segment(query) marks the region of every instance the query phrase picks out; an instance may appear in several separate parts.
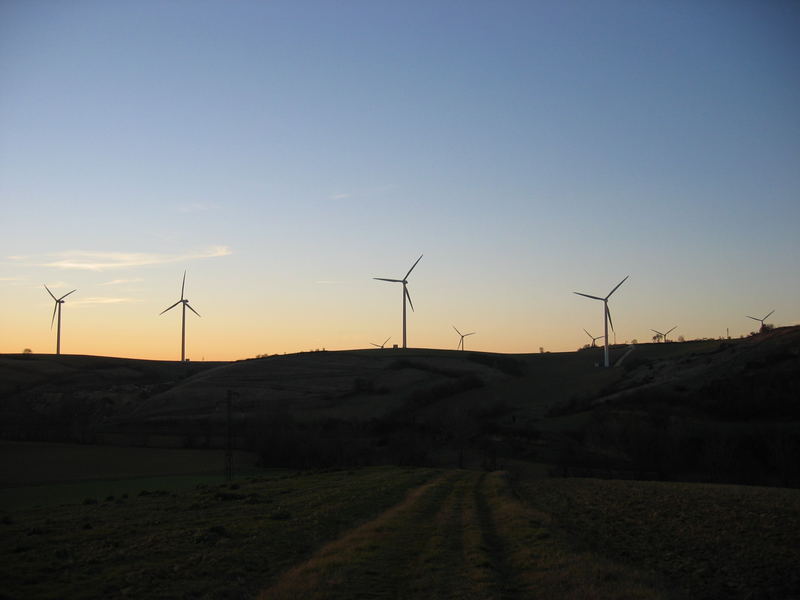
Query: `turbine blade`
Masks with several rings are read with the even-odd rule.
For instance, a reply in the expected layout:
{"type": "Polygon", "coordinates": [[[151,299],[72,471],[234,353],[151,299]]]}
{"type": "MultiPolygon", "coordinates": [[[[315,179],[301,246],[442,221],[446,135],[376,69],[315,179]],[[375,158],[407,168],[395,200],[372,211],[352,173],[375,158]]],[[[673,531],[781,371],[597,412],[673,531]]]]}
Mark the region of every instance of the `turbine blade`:
{"type": "Polygon", "coordinates": [[[409,270],[404,279],[407,279],[410,274],[416,266],[421,259],[423,255],[421,255],[415,262],[409,270]]]}
{"type": "Polygon", "coordinates": [[[656,330],[652,329],[649,330],[655,333],[661,335],[665,335],[660,332],[656,330]]]}
{"type": "Polygon", "coordinates": [[[605,311],[611,327],[612,331],[614,331],[613,322],[611,317],[610,308],[609,310],[607,303],[605,306],[605,311]]]}
{"type": "Polygon", "coordinates": [[[391,338],[391,336],[387,338],[381,346],[381,347],[385,346],[386,342],[387,344],[388,342],[391,338]]]}
{"type": "Polygon", "coordinates": [[[469,335],[473,335],[477,332],[469,332],[471,333],[464,334],[464,337],[471,336],[469,335]]]}
{"type": "Polygon", "coordinates": [[[460,331],[453,325],[453,329],[459,334],[457,335],[461,335],[460,331]]]}
{"type": "Polygon", "coordinates": [[[587,330],[583,329],[586,334],[591,338],[593,337],[587,330]]]}
{"type": "Polygon", "coordinates": [[[412,310],[413,312],[414,310],[413,303],[411,299],[410,294],[408,291],[407,287],[404,284],[404,289],[405,295],[408,300],[409,303],[412,310]]]}
{"type": "Polygon", "coordinates": [[[766,320],[769,316],[775,312],[774,308],[773,310],[768,313],[764,318],[763,320],[766,320]]]}
{"type": "Polygon", "coordinates": [[[626,276],[619,284],[612,289],[606,297],[605,299],[607,300],[630,276],[626,276]]]}
{"type": "Polygon", "coordinates": [[[756,321],[760,321],[762,320],[751,316],[747,316],[747,318],[750,318],[756,321]]]}
{"type": "Polygon", "coordinates": [[[57,300],[61,301],[68,296],[78,290],[75,289],[71,291],[64,295],[60,298],[57,300]]]}
{"type": "Polygon", "coordinates": [[[378,348],[380,348],[382,347],[377,344],[373,343],[370,344],[378,348]]]}
{"type": "Polygon", "coordinates": [[[185,281],[186,275],[186,271],[184,271],[182,283],[181,294],[181,298],[183,301],[184,297],[185,281]]]}
{"type": "Polygon", "coordinates": [[[602,301],[606,299],[595,296],[590,295],[578,292],[572,292],[575,294],[583,296],[588,298],[600,300],[602,301]]]}
{"type": "Polygon", "coordinates": [[[201,315],[195,311],[188,302],[186,302],[186,306],[199,317],[201,317],[201,315]]]}
{"type": "Polygon", "coordinates": [[[372,279],[378,280],[392,282],[396,282],[403,283],[403,280],[393,279],[383,278],[379,278],[375,277],[372,279]]]}
{"type": "Polygon", "coordinates": [[[57,298],[56,298],[45,284],[43,284],[45,288],[50,295],[53,299],[55,301],[57,301],[57,298]]]}
{"type": "Polygon", "coordinates": [[[54,309],[51,321],[51,331],[53,326],[56,313],[58,307],[58,303],[57,300],[54,306],[54,309]]]}
{"type": "Polygon", "coordinates": [[[162,312],[158,314],[161,315],[170,310],[176,306],[181,303],[181,299],[174,304],[162,311],[162,312]]]}
{"type": "Polygon", "coordinates": [[[667,335],[675,329],[678,327],[676,326],[674,326],[674,327],[670,329],[664,334],[665,336],[667,335]]]}

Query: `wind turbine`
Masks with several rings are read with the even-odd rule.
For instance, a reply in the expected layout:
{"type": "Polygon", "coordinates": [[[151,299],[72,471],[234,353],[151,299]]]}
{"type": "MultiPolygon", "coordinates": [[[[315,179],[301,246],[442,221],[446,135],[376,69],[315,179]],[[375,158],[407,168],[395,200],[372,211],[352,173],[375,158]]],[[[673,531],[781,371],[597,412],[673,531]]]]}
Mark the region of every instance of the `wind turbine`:
{"type": "Polygon", "coordinates": [[[53,315],[51,321],[51,331],[57,313],[58,317],[57,332],[57,343],[56,354],[60,356],[60,346],[61,324],[61,306],[64,302],[64,298],[78,290],[73,290],[64,295],[59,298],[56,298],[46,285],[43,284],[48,293],[53,299],[55,303],[53,315]]]}
{"type": "Polygon", "coordinates": [[[460,348],[463,352],[464,350],[464,338],[471,335],[475,334],[477,332],[471,332],[466,334],[462,334],[454,325],[453,327],[454,329],[460,337],[461,338],[459,343],[457,346],[457,350],[460,348]]]}
{"type": "Polygon", "coordinates": [[[761,323],[761,327],[760,330],[762,330],[766,327],[764,322],[769,316],[775,312],[774,309],[768,313],[765,317],[761,319],[750,316],[746,317],[752,319],[761,323]]]}
{"type": "Polygon", "coordinates": [[[588,298],[602,301],[604,305],[604,331],[605,335],[604,354],[604,365],[607,369],[610,366],[609,361],[609,347],[608,328],[610,323],[613,332],[613,323],[608,306],[608,300],[613,293],[630,277],[627,276],[610,291],[608,295],[603,298],[578,292],[574,292],[574,293],[588,298]]]}
{"type": "Polygon", "coordinates": [[[596,347],[596,340],[600,339],[604,336],[593,336],[585,329],[583,329],[586,334],[592,339],[592,343],[591,347],[596,347]]]}
{"type": "Polygon", "coordinates": [[[186,309],[187,307],[199,317],[201,316],[189,304],[189,300],[184,298],[186,272],[185,270],[183,277],[180,300],[175,303],[158,314],[162,315],[179,304],[182,304],[182,318],[181,341],[181,362],[185,362],[185,323],[186,309]]]}
{"type": "Polygon", "coordinates": [[[662,337],[661,338],[663,343],[667,343],[668,341],[667,337],[670,332],[671,332],[678,327],[674,325],[674,327],[670,329],[665,333],[663,333],[654,329],[649,329],[652,331],[657,334],[662,337]]]}
{"type": "Polygon", "coordinates": [[[391,338],[391,336],[390,336],[381,344],[380,345],[373,343],[370,344],[372,345],[383,350],[385,345],[391,338]]]}
{"type": "Polygon", "coordinates": [[[407,287],[408,282],[407,279],[410,274],[421,259],[423,255],[421,255],[409,270],[403,279],[373,278],[373,279],[377,280],[402,283],[403,297],[403,338],[402,347],[404,350],[407,346],[406,327],[406,298],[413,312],[413,305],[407,287]]]}

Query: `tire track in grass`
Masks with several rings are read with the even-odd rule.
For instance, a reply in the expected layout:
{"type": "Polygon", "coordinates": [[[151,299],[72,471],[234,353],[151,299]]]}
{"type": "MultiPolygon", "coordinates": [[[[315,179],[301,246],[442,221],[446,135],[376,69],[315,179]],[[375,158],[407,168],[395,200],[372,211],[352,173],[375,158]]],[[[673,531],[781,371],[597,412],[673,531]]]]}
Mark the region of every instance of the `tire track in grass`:
{"type": "Polygon", "coordinates": [[[507,569],[507,586],[503,597],[575,599],[604,598],[646,600],[665,597],[651,577],[639,571],[612,561],[597,554],[578,549],[557,526],[551,515],[537,510],[521,500],[512,489],[506,472],[494,472],[486,476],[485,491],[499,548],[503,553],[499,569],[507,569]]]}
{"type": "Polygon", "coordinates": [[[480,528],[483,546],[486,550],[488,560],[485,564],[490,571],[491,585],[498,597],[505,598],[517,598],[520,586],[513,568],[508,559],[506,544],[501,538],[496,528],[492,512],[497,507],[490,507],[487,487],[488,475],[483,473],[473,493],[476,510],[476,515],[480,528]]]}
{"type": "Polygon", "coordinates": [[[483,599],[495,597],[486,569],[489,560],[480,526],[475,498],[475,492],[483,477],[475,472],[462,472],[440,508],[430,530],[426,531],[427,541],[418,558],[410,564],[409,572],[398,592],[397,597],[406,598],[421,598],[483,599]]]}
{"type": "MultiPolygon", "coordinates": [[[[455,503],[454,495],[459,482],[471,476],[464,472],[450,472],[411,491],[404,500],[383,513],[379,517],[352,530],[324,547],[308,560],[285,572],[274,585],[262,591],[259,597],[263,599],[304,598],[340,598],[361,597],[384,598],[411,597],[422,583],[431,580],[431,574],[420,571],[420,561],[437,527],[446,526],[452,519],[445,514],[455,503]]],[[[431,547],[428,554],[435,553],[431,547]]]]}

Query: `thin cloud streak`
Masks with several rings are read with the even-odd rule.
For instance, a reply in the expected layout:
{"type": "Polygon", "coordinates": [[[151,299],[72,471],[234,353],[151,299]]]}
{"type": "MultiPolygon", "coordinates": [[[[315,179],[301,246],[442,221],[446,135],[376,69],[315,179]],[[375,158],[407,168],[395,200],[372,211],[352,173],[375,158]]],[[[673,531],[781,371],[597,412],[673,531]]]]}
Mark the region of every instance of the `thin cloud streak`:
{"type": "Polygon", "coordinates": [[[77,299],[69,303],[72,305],[107,304],[129,303],[140,302],[142,300],[132,298],[122,297],[89,297],[87,298],[77,299]]]}
{"type": "Polygon", "coordinates": [[[177,255],[145,253],[105,252],[69,251],[55,254],[60,260],[40,264],[36,266],[69,269],[101,271],[106,269],[135,267],[187,261],[197,259],[220,257],[233,254],[228,246],[214,246],[203,251],[177,255]]]}
{"type": "Polygon", "coordinates": [[[133,278],[129,279],[116,279],[98,284],[98,285],[103,286],[118,285],[122,284],[140,282],[145,281],[141,278],[133,278]]]}

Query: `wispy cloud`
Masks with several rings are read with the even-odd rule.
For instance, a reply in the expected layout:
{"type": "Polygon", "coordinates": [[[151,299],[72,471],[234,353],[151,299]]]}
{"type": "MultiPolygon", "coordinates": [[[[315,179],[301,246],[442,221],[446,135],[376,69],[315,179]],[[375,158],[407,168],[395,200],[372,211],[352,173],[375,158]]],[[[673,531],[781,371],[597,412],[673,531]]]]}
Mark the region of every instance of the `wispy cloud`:
{"type": "Polygon", "coordinates": [[[352,196],[352,194],[350,193],[336,193],[338,194],[334,194],[329,197],[332,200],[339,200],[346,199],[352,196]]]}
{"type": "Polygon", "coordinates": [[[118,285],[122,284],[140,282],[144,280],[141,278],[133,278],[129,279],[116,279],[98,284],[99,285],[103,286],[118,285]]]}
{"type": "Polygon", "coordinates": [[[192,253],[178,254],[165,254],[143,253],[73,251],[67,251],[53,255],[57,260],[37,265],[66,269],[91,270],[98,271],[116,268],[126,268],[186,261],[197,259],[219,257],[233,254],[228,246],[214,246],[205,250],[192,253]]]}
{"type": "Polygon", "coordinates": [[[69,304],[76,305],[101,304],[115,304],[122,303],[141,302],[141,300],[132,298],[122,297],[88,297],[86,298],[76,298],[69,304]]]}

